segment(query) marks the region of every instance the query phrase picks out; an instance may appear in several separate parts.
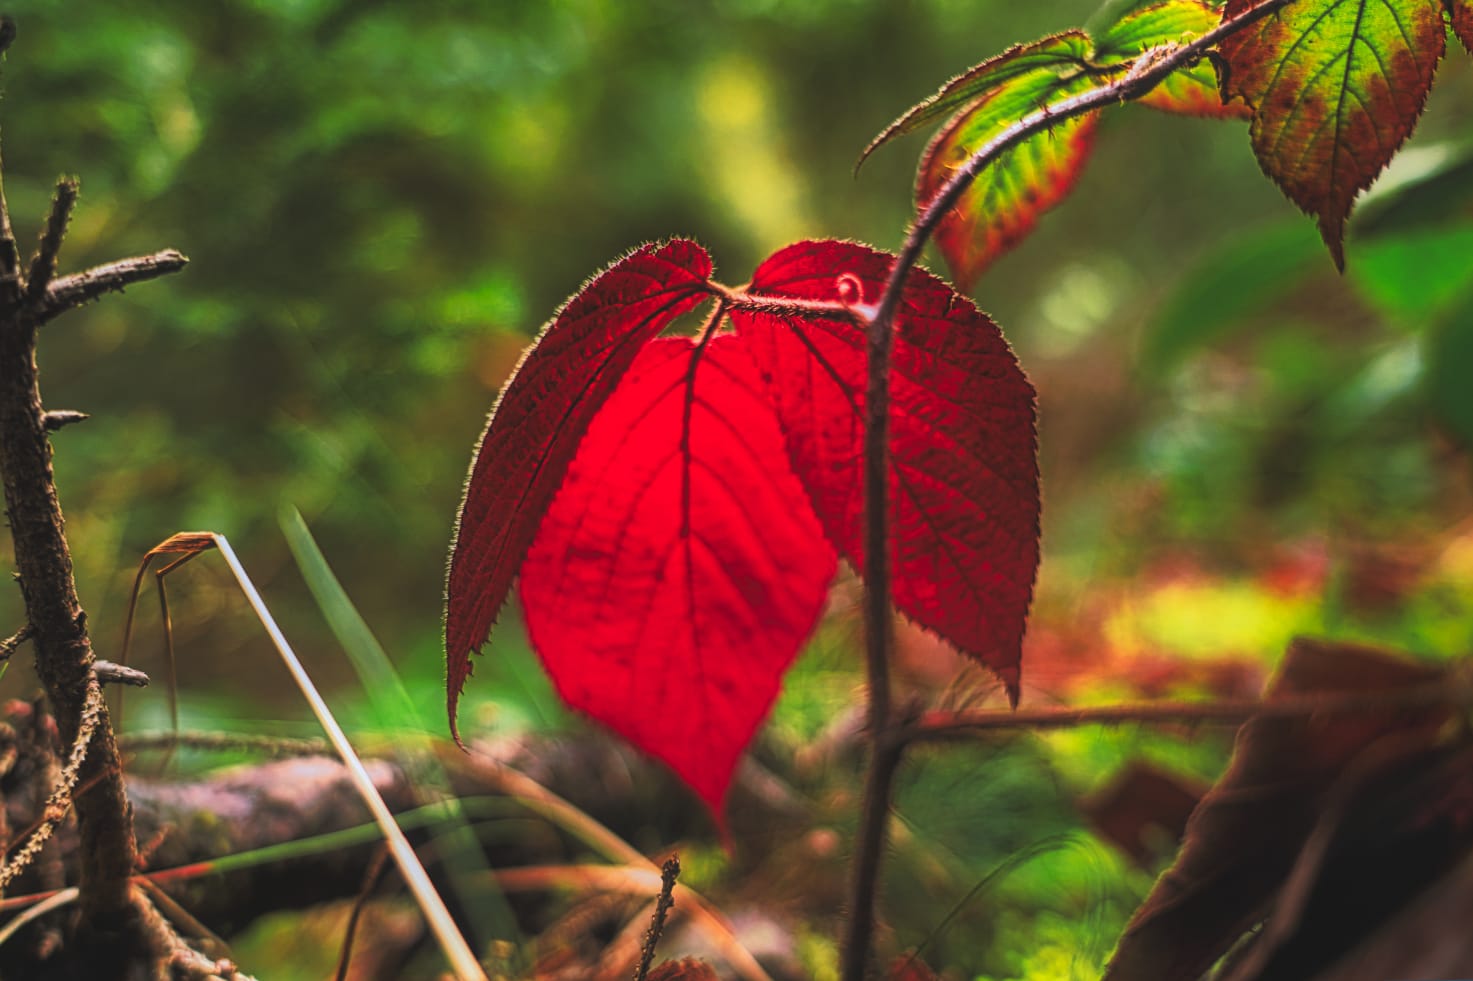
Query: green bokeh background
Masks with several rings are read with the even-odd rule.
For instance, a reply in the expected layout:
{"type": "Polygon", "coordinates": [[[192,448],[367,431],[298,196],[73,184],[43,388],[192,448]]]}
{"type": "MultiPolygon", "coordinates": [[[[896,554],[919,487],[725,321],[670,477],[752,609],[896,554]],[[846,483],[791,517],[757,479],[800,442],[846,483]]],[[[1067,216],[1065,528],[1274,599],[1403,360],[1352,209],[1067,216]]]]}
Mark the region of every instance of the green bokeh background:
{"type": "MultiPolygon", "coordinates": [[[[6,194],[23,244],[36,233],[57,174],[79,174],[83,190],[62,270],[171,246],[192,258],[183,275],[137,287],[47,327],[40,348],[48,406],[90,412],[93,420],[57,435],[56,469],[83,599],[101,656],[116,656],[132,572],[145,549],[178,530],[226,533],[311,669],[352,715],[358,702],[348,666],[294,565],[277,521],[282,506],[296,506],[428,719],[441,717],[440,608],[445,555],[469,455],[495,393],[538,326],[589,276],[638,243],[681,234],[703,242],[726,283],[741,283],[765,254],[801,237],[845,237],[895,249],[910,217],[910,184],[921,137],[884,148],[853,178],[856,154],[885,123],[954,74],[1013,43],[1086,22],[1090,2],[786,0],[466,2],[20,0],[7,8],[20,32],[0,75],[6,194]]],[[[1265,672],[1295,630],[1325,630],[1447,656],[1473,647],[1467,447],[1473,443],[1473,194],[1469,193],[1473,68],[1459,48],[1447,57],[1416,138],[1350,234],[1348,275],[1338,278],[1311,227],[1257,170],[1243,124],[1184,119],[1131,108],[1111,112],[1075,196],[981,280],[973,295],[998,320],[1040,389],[1046,539],[1034,636],[1189,659],[1241,658],[1265,672]],[[1270,574],[1305,557],[1311,587],[1287,595],[1270,574]],[[1104,602],[1095,630],[1059,628],[1104,602]]],[[[186,722],[305,731],[307,715],[219,564],[203,559],[179,574],[171,596],[186,722]]],[[[467,725],[559,721],[511,612],[470,686],[467,725]]],[[[1011,763],[1041,772],[986,779],[1085,791],[1142,748],[1143,738],[1096,735],[1042,739],[1011,763]]],[[[852,635],[840,626],[799,671],[778,716],[779,731],[808,736],[853,693],[852,635]]],[[[1063,831],[1023,809],[966,866],[980,869],[1017,847],[1020,827],[1063,831]]],[[[1029,954],[1006,954],[997,970],[1045,978],[1050,948],[1035,924],[1029,954]]],[[[1160,749],[1154,755],[1210,779],[1224,747],[1160,749]]],[[[151,599],[143,605],[135,663],[158,672],[159,622],[151,599]]],[[[1107,676],[1069,690],[1096,699],[1140,693],[1141,686],[1107,676]]],[[[156,692],[129,702],[138,726],[162,720],[164,699],[156,692]]],[[[0,593],[0,625],[20,623],[19,591],[0,593]]],[[[2,694],[27,694],[26,673],[16,668],[2,694]]],[[[1059,695],[1045,670],[1026,697],[1059,695]]],[[[1086,845],[1086,865],[1111,863],[1086,845]]]]}

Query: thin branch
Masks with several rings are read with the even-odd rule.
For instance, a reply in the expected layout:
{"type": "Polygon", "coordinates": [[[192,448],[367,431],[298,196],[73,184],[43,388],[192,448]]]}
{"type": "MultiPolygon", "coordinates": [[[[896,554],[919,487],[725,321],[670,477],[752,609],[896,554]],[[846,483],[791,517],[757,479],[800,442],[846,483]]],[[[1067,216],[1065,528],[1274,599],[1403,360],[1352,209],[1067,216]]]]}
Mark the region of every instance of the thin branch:
{"type": "Polygon", "coordinates": [[[54,432],[72,424],[90,419],[90,414],[74,410],[50,410],[43,414],[43,426],[46,432],[54,432]]]}
{"type": "Polygon", "coordinates": [[[669,911],[674,904],[673,893],[680,870],[680,864],[677,856],[672,856],[664,862],[661,872],[661,888],[657,898],[650,925],[645,935],[641,948],[641,955],[634,977],[636,981],[646,981],[669,911]]]}
{"type": "Polygon", "coordinates": [[[79,183],[76,177],[63,177],[58,181],[49,216],[39,242],[37,250],[31,261],[26,287],[26,298],[29,303],[38,303],[47,291],[56,273],[57,261],[71,215],[79,194],[79,183]]]}
{"type": "Polygon", "coordinates": [[[1025,116],[974,153],[935,195],[910,229],[868,326],[867,392],[864,451],[864,620],[866,631],[866,667],[869,689],[869,727],[873,745],[856,848],[855,869],[849,921],[841,953],[842,981],[862,981],[869,968],[879,867],[887,833],[889,798],[894,772],[903,756],[904,742],[895,740],[889,689],[889,666],[893,645],[890,578],[890,543],[888,506],[889,380],[894,320],[906,282],[930,236],[980,172],[1005,151],[1061,121],[1146,95],[1175,70],[1194,64],[1221,41],[1282,8],[1294,0],[1268,0],[1184,45],[1149,50],[1118,80],[1025,116]]]}
{"type": "Polygon", "coordinates": [[[182,253],[171,249],[146,256],[134,257],[101,265],[82,272],[61,277],[49,283],[44,300],[36,303],[35,324],[43,324],[70,310],[97,299],[109,292],[122,292],[126,287],[182,270],[189,260],[182,253]]]}
{"type": "Polygon", "coordinates": [[[0,640],[0,663],[8,660],[15,652],[21,644],[32,638],[32,632],[30,625],[25,625],[8,638],[0,640]]]}
{"type": "Polygon", "coordinates": [[[1390,711],[1445,705],[1473,707],[1473,688],[1444,681],[1390,691],[1329,693],[1277,697],[1265,700],[1235,699],[1195,702],[1160,701],[1092,706],[1059,706],[1019,711],[927,712],[915,722],[894,731],[894,739],[904,743],[947,741],[975,737],[999,730],[1047,730],[1095,725],[1120,725],[1125,724],[1238,726],[1254,718],[1288,718],[1390,711]]]}
{"type": "Polygon", "coordinates": [[[149,676],[141,670],[102,659],[97,659],[92,662],[92,671],[99,683],[105,684],[112,683],[121,684],[137,687],[147,687],[150,682],[149,676]]]}

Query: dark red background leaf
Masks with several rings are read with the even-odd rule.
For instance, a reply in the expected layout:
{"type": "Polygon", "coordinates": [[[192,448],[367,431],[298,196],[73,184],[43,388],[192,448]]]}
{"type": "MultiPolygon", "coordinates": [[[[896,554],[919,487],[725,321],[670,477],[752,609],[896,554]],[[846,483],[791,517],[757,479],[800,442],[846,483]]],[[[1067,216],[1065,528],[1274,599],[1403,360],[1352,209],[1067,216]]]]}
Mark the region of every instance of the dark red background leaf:
{"type": "Polygon", "coordinates": [[[709,293],[710,258],[699,245],[683,239],[662,246],[648,245],[619,260],[583,287],[555,316],[526,355],[502,393],[478,445],[460,511],[448,572],[446,619],[447,706],[452,732],[456,735],[456,704],[471,670],[470,653],[484,643],[545,512],[591,420],[642,347],[676,317],[694,308],[709,293]]]}
{"type": "MultiPolygon", "coordinates": [[[[910,275],[899,310],[892,371],[892,507],[895,550],[894,602],[903,613],[993,669],[1016,701],[1021,642],[1039,556],[1039,499],[1033,391],[994,323],[936,277],[919,269],[910,275]]],[[[764,377],[787,438],[789,456],[829,537],[841,553],[863,571],[861,456],[866,365],[864,332],[848,320],[736,310],[731,316],[764,377]]],[[[748,290],[754,295],[838,301],[837,277],[849,273],[863,284],[863,303],[878,300],[894,257],[849,242],[803,242],[776,253],[759,267],[748,290]]]]}
{"type": "Polygon", "coordinates": [[[1229,767],[1191,815],[1176,863],[1162,876],[1125,929],[1105,977],[1107,981],[1190,981],[1211,966],[1265,911],[1325,807],[1328,795],[1353,766],[1376,759],[1377,745],[1384,742],[1404,749],[1433,747],[1450,715],[1448,709],[1395,707],[1397,690],[1434,684],[1446,678],[1446,669],[1408,661],[1375,649],[1300,638],[1293,643],[1265,699],[1320,693],[1386,693],[1388,708],[1356,713],[1254,718],[1240,728],[1229,767]]]}
{"type": "Polygon", "coordinates": [[[718,816],[736,762],[778,695],[781,678],[818,620],[837,561],[788,464],[781,431],[750,358],[737,337],[715,336],[691,366],[695,345],[687,338],[658,339],[645,347],[591,427],[523,565],[520,591],[530,638],[564,700],[667,763],[718,816]]]}

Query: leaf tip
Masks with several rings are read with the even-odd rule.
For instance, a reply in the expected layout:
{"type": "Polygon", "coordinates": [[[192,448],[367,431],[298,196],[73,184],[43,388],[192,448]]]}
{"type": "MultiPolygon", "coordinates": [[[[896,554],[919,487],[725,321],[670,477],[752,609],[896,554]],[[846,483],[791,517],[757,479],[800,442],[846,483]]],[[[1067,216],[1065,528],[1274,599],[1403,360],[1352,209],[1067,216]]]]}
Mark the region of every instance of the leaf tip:
{"type": "Polygon", "coordinates": [[[1015,665],[998,671],[999,678],[1003,683],[1008,700],[1010,709],[1016,710],[1020,700],[1020,690],[1021,672],[1019,666],[1015,665]]]}
{"type": "Polygon", "coordinates": [[[1345,269],[1344,234],[1345,218],[1323,214],[1319,216],[1318,225],[1321,236],[1339,273],[1343,274],[1345,269]]]}

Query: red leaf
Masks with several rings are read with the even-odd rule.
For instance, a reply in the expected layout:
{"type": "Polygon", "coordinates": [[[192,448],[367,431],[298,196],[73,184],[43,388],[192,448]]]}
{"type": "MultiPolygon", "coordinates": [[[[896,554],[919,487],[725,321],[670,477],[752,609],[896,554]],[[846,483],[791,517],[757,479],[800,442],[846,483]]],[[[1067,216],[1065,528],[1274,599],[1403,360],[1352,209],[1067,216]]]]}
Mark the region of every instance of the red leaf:
{"type": "Polygon", "coordinates": [[[1452,29],[1469,53],[1473,53],[1473,0],[1449,0],[1452,29]]]}
{"type": "Polygon", "coordinates": [[[471,670],[470,653],[484,643],[546,510],[588,426],[642,346],[678,316],[694,308],[709,292],[710,258],[699,245],[677,239],[663,246],[648,245],[617,261],[573,296],[542,332],[506,385],[477,447],[458,520],[448,573],[446,619],[447,710],[457,742],[456,704],[471,670]]]}
{"type": "Polygon", "coordinates": [[[837,561],[788,466],[781,432],[754,367],[737,337],[714,337],[701,354],[688,338],[662,338],[647,345],[591,426],[522,569],[520,593],[530,636],[562,698],[669,765],[718,816],[735,765],[778,693],[782,676],[818,620],[837,561]]]}
{"type": "MultiPolygon", "coordinates": [[[[892,507],[895,549],[894,603],[907,615],[994,670],[1017,701],[1021,641],[1038,561],[1039,501],[1033,391],[994,323],[936,277],[919,269],[910,275],[899,310],[892,370],[892,507]]],[[[739,335],[747,339],[786,433],[789,456],[832,543],[863,571],[861,467],[866,355],[864,333],[849,321],[738,310],[731,314],[739,335]]],[[[894,257],[849,242],[803,242],[778,252],[759,267],[748,290],[753,295],[838,301],[840,275],[858,277],[866,303],[879,299],[894,257]]]]}
{"type": "MultiPolygon", "coordinates": [[[[1253,148],[1262,168],[1300,208],[1318,217],[1319,229],[1338,267],[1343,268],[1343,228],[1356,196],[1373,182],[1414,128],[1446,44],[1446,25],[1439,0],[1299,0],[1221,42],[1223,99],[1243,99],[1254,111],[1250,130],[1253,148]]],[[[1254,7],[1259,0],[1228,0],[1223,17],[1234,17],[1254,7]]]]}

